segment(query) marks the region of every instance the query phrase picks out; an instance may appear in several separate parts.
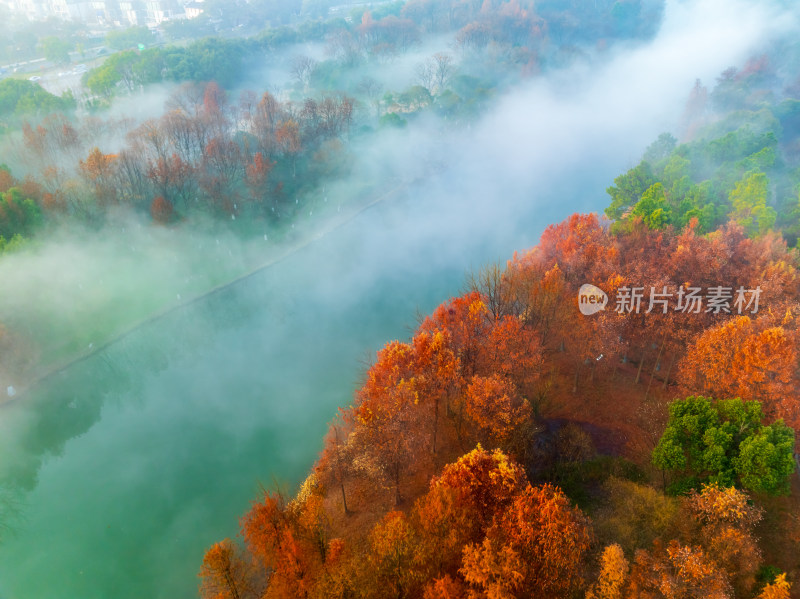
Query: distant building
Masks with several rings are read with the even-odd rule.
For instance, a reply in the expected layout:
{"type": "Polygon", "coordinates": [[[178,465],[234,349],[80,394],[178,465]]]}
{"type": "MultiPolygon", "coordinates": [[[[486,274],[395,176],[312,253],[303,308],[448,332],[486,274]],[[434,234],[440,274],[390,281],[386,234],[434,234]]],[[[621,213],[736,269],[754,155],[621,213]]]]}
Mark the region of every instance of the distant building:
{"type": "Polygon", "coordinates": [[[185,15],[185,8],[176,0],[0,0],[0,4],[6,5],[14,12],[19,13],[34,21],[54,17],[66,20],[78,21],[91,25],[112,25],[124,27],[143,25],[156,26],[167,20],[185,15]]]}
{"type": "Polygon", "coordinates": [[[53,14],[50,10],[49,2],[42,0],[11,0],[8,4],[12,11],[23,14],[30,20],[41,20],[45,19],[53,14]]]}
{"type": "Polygon", "coordinates": [[[95,24],[104,21],[105,13],[105,2],[100,2],[80,0],[50,0],[50,15],[66,20],[80,21],[89,24],[95,24]]]}
{"type": "Polygon", "coordinates": [[[183,16],[184,12],[182,8],[180,8],[176,0],[148,0],[145,2],[146,8],[146,20],[148,24],[160,25],[163,22],[179,16],[183,16]]]}
{"type": "Polygon", "coordinates": [[[146,24],[146,15],[144,3],[138,0],[121,0],[117,3],[119,4],[120,18],[120,25],[123,26],[127,25],[134,26],[142,25],[146,24]]]}
{"type": "Polygon", "coordinates": [[[190,2],[185,5],[185,14],[187,18],[191,19],[199,17],[204,11],[204,7],[202,3],[198,2],[190,2]]]}

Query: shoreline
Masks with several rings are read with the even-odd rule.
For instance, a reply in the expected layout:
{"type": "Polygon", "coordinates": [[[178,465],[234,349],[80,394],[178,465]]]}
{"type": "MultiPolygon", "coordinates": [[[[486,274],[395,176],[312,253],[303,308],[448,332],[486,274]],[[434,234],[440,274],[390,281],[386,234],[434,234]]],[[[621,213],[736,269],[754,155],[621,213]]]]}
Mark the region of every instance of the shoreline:
{"type": "Polygon", "coordinates": [[[17,403],[33,390],[53,377],[101,352],[117,343],[142,327],[157,321],[179,310],[183,309],[252,277],[284,260],[295,253],[315,243],[334,231],[351,222],[365,211],[397,195],[412,183],[407,181],[401,183],[366,203],[358,207],[351,213],[339,218],[333,218],[317,230],[290,243],[270,259],[241,274],[202,293],[179,303],[168,307],[134,323],[121,332],[101,344],[53,366],[19,386],[14,386],[14,396],[8,396],[5,389],[0,390],[0,409],[17,403]]]}

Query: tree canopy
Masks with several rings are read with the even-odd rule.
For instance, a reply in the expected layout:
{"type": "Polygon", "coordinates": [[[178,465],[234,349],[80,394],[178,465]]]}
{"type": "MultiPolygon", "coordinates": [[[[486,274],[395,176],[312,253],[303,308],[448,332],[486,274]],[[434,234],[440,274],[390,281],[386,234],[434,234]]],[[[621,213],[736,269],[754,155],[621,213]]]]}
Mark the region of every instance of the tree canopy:
{"type": "Polygon", "coordinates": [[[726,486],[737,485],[753,491],[774,494],[788,494],[790,476],[796,468],[793,456],[794,432],[780,420],[768,425],[762,424],[763,417],[760,402],[732,399],[715,401],[701,396],[692,396],[682,400],[676,400],[670,405],[669,418],[665,431],[653,453],[653,463],[658,467],[673,474],[672,491],[677,491],[696,487],[702,482],[708,481],[726,486]]]}

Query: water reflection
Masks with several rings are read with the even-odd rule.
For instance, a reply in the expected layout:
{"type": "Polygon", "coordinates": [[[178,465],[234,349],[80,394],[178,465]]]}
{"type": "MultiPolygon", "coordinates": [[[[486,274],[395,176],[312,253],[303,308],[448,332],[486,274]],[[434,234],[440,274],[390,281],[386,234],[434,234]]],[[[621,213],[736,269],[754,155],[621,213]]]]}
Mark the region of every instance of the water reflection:
{"type": "MultiPolygon", "coordinates": [[[[293,485],[301,480],[318,452],[326,425],[338,406],[348,403],[364,362],[388,339],[408,337],[416,311],[427,312],[459,289],[467,268],[510,256],[512,250],[529,244],[545,222],[561,217],[562,203],[536,207],[510,221],[502,210],[468,230],[452,225],[458,214],[443,213],[428,222],[419,216],[430,212],[430,180],[425,191],[411,189],[408,199],[380,206],[265,271],[148,324],[87,359],[54,376],[21,401],[0,408],[0,483],[25,498],[17,534],[0,547],[0,592],[11,596],[150,597],[192,596],[202,552],[214,540],[237,533],[237,519],[263,483],[274,477],[293,485]]],[[[561,190],[575,208],[586,200],[582,189],[597,182],[587,175],[574,183],[580,191],[561,190]]],[[[447,193],[467,194],[450,183],[447,193]]]]}

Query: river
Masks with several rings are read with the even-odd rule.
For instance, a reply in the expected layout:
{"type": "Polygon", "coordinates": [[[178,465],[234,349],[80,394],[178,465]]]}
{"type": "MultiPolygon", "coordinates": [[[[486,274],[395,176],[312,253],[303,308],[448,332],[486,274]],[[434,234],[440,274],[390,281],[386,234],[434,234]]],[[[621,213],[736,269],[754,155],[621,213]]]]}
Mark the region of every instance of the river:
{"type": "MultiPolygon", "coordinates": [[[[292,487],[302,480],[319,450],[326,426],[339,406],[348,404],[367,362],[386,340],[409,337],[417,311],[426,312],[458,291],[470,266],[508,258],[514,249],[533,243],[538,235],[537,225],[522,232],[515,226],[474,239],[469,251],[453,254],[444,248],[465,246],[444,228],[441,236],[404,235],[412,223],[402,215],[416,212],[413,187],[406,198],[374,207],[341,228],[263,272],[145,326],[44,383],[23,399],[2,408],[0,469],[6,500],[18,502],[18,516],[5,515],[11,529],[0,548],[0,595],[4,598],[169,598],[193,596],[203,551],[214,541],[237,533],[237,520],[264,485],[276,480],[292,487]]],[[[538,228],[550,217],[542,215],[538,228]]]]}
{"type": "Polygon", "coordinates": [[[643,85],[642,79],[658,69],[664,47],[692,54],[694,44],[742,21],[718,19],[703,29],[689,27],[688,39],[673,35],[627,57],[615,58],[607,69],[589,75],[584,68],[560,77],[570,99],[550,89],[509,96],[469,137],[477,152],[450,152],[442,169],[431,169],[402,196],[371,207],[351,221],[258,274],[148,324],[39,385],[22,400],[0,408],[0,599],[97,599],[194,598],[203,553],[212,542],[238,533],[237,521],[263,486],[277,481],[293,489],[305,476],[319,451],[328,421],[350,400],[368,362],[387,340],[409,338],[418,311],[425,314],[460,290],[470,268],[509,259],[514,251],[534,245],[543,228],[575,211],[601,211],[608,201],[604,191],[616,175],[635,164],[647,143],[674,124],[696,76],[710,77],[744,54],[759,36],[744,34],[711,59],[688,61],[643,85]]]}

